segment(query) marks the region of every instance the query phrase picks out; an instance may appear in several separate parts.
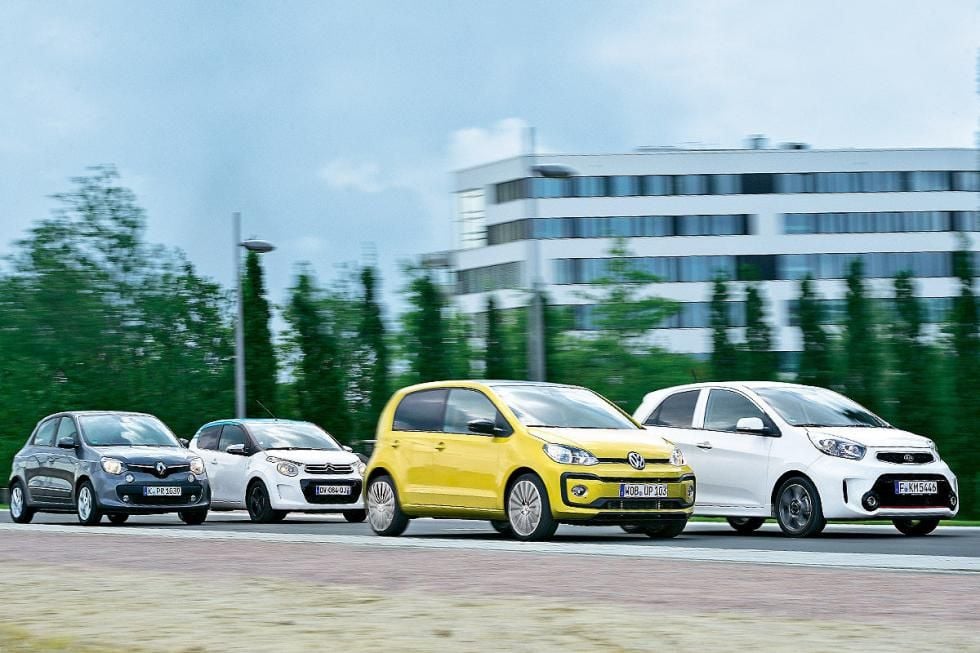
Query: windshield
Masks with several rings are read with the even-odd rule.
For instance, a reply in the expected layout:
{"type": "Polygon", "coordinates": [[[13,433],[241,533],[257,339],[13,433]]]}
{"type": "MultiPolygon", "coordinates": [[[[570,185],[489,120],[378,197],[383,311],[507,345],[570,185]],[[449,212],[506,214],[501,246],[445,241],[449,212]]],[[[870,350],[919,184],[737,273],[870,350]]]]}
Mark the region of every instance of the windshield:
{"type": "Polygon", "coordinates": [[[275,423],[249,423],[249,430],[261,449],[303,449],[326,450],[340,450],[340,446],[329,434],[313,424],[298,422],[275,423]]]}
{"type": "Polygon", "coordinates": [[[83,415],[79,417],[83,435],[88,444],[95,447],[126,446],[181,447],[175,437],[163,423],[153,416],[103,414],[101,415],[83,415]]]}
{"type": "Polygon", "coordinates": [[[621,429],[637,429],[638,427],[606,400],[593,392],[580,388],[553,386],[503,386],[494,386],[495,391],[525,426],[566,428],[621,429]]]}
{"type": "Polygon", "coordinates": [[[836,427],[888,427],[887,423],[848,398],[826,389],[807,387],[792,387],[790,388],[759,388],[754,391],[767,401],[774,410],[788,423],[795,426],[836,427]]]}

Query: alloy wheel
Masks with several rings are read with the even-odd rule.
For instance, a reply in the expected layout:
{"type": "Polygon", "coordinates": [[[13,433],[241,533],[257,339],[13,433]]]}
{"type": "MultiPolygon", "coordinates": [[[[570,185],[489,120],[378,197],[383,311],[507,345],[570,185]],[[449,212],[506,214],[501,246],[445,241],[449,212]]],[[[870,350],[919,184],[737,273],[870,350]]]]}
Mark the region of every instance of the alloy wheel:
{"type": "Polygon", "coordinates": [[[21,518],[24,508],[24,496],[23,491],[19,485],[16,485],[11,492],[10,503],[10,510],[12,517],[16,520],[21,518]]]}
{"type": "Polygon", "coordinates": [[[262,515],[265,509],[265,494],[262,488],[257,485],[255,485],[249,495],[249,511],[252,516],[257,516],[262,515]]]}
{"type": "Polygon", "coordinates": [[[779,504],[779,512],[781,521],[789,531],[796,533],[802,532],[811,520],[813,513],[813,501],[807,489],[798,483],[787,486],[781,494],[779,504]]]}
{"type": "Polygon", "coordinates": [[[390,527],[394,519],[395,509],[395,498],[393,488],[385,481],[380,480],[372,483],[369,488],[367,495],[367,514],[370,525],[376,531],[384,531],[390,527]]]}
{"type": "Polygon", "coordinates": [[[540,494],[537,487],[529,480],[520,480],[512,487],[508,504],[508,514],[511,525],[515,533],[524,537],[530,536],[537,528],[541,520],[542,510],[542,503],[540,494]]]}
{"type": "Polygon", "coordinates": [[[82,520],[87,520],[91,517],[93,499],[88,486],[83,486],[79,492],[78,497],[78,513],[82,520]]]}

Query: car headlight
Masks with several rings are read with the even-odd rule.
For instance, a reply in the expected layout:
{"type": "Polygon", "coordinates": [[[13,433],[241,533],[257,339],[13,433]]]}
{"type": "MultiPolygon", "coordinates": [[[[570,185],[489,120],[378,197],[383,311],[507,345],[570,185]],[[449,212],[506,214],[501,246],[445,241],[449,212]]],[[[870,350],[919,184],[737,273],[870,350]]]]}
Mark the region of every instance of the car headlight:
{"type": "Polygon", "coordinates": [[[597,458],[592,454],[584,449],[558,444],[549,443],[544,445],[543,449],[547,456],[554,461],[562,464],[581,465],[594,465],[598,463],[597,458]]]}
{"type": "Polygon", "coordinates": [[[205,467],[203,459],[199,457],[191,458],[190,465],[190,472],[196,475],[203,475],[205,472],[205,467]]]}
{"type": "Polygon", "coordinates": [[[117,475],[122,474],[126,469],[125,463],[115,458],[102,457],[100,461],[104,471],[110,474],[117,475]]]}
{"type": "Polygon", "coordinates": [[[866,452],[866,447],[856,442],[840,437],[821,437],[817,434],[808,434],[809,438],[815,447],[825,454],[846,459],[859,460],[863,458],[866,452]]]}
{"type": "Polygon", "coordinates": [[[281,461],[277,463],[276,468],[279,473],[285,476],[294,477],[298,475],[299,471],[298,465],[288,461],[281,461]]]}
{"type": "Polygon", "coordinates": [[[681,466],[685,465],[685,460],[684,456],[682,452],[679,448],[675,447],[672,452],[670,456],[669,463],[675,466],[681,466]]]}
{"type": "Polygon", "coordinates": [[[362,461],[358,460],[353,463],[354,471],[359,475],[363,476],[366,469],[366,465],[362,461]]]}

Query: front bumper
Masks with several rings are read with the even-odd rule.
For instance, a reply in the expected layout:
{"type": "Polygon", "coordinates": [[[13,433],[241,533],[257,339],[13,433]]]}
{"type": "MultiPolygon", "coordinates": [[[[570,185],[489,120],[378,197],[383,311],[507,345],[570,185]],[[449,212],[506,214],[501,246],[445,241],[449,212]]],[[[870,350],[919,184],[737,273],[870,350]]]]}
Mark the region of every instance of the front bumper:
{"type": "Polygon", "coordinates": [[[272,508],[276,510],[304,512],[335,512],[363,509],[362,489],[363,481],[360,476],[346,475],[342,476],[309,476],[292,478],[280,477],[274,485],[269,486],[275,488],[270,494],[272,508]],[[340,486],[348,488],[348,494],[317,494],[317,486],[340,486]]]}
{"type": "Polygon", "coordinates": [[[590,524],[621,524],[671,520],[687,520],[692,514],[696,496],[696,483],[694,474],[688,471],[680,471],[674,466],[649,466],[640,473],[625,465],[599,469],[585,468],[581,471],[563,471],[559,479],[559,501],[552,500],[552,512],[555,518],[561,521],[590,524]],[[634,484],[666,484],[668,494],[664,497],[634,498],[620,496],[620,486],[625,483],[634,484]]]}
{"type": "Polygon", "coordinates": [[[870,450],[864,460],[855,461],[823,456],[806,471],[819,490],[825,518],[836,519],[953,518],[959,510],[959,494],[957,480],[945,462],[940,460],[925,464],[894,464],[875,460],[870,450]],[[938,493],[933,495],[897,495],[894,490],[895,480],[922,481],[937,481],[938,493]],[[869,508],[868,496],[875,496],[874,510],[869,508]]]}
{"type": "Polygon", "coordinates": [[[150,474],[128,471],[120,475],[113,475],[100,471],[92,480],[96,490],[99,507],[105,512],[131,514],[152,514],[199,509],[207,509],[210,505],[210,487],[206,476],[180,472],[172,474],[162,479],[150,474]],[[147,496],[145,488],[155,487],[179,488],[179,495],[147,496]]]}

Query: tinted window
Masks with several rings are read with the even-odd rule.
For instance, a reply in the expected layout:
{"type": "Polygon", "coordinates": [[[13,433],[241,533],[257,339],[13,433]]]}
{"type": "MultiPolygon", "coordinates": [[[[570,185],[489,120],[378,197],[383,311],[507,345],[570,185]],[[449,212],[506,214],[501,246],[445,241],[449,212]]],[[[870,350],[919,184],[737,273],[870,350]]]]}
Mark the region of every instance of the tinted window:
{"type": "Polygon", "coordinates": [[[688,428],[692,426],[694,412],[700,392],[700,390],[690,390],[674,394],[665,399],[647,421],[646,424],[650,425],[669,426],[681,428],[688,428]]]}
{"type": "Polygon", "coordinates": [[[212,450],[217,449],[219,436],[221,429],[220,425],[203,428],[198,437],[197,446],[202,449],[212,450]]]}
{"type": "Polygon", "coordinates": [[[62,438],[69,437],[73,438],[77,436],[77,429],[74,420],[70,417],[63,417],[59,425],[55,441],[56,442],[62,438]]]}
{"type": "Polygon", "coordinates": [[[393,429],[400,431],[421,431],[438,432],[442,431],[448,390],[442,389],[420,391],[407,395],[401,402],[395,412],[393,429]]]}
{"type": "Polygon", "coordinates": [[[715,389],[710,391],[705,414],[704,429],[713,430],[735,432],[738,419],[749,417],[759,417],[764,423],[768,421],[764,413],[753,403],[741,394],[732,391],[715,389]]]}
{"type": "Polygon", "coordinates": [[[55,431],[59,421],[58,419],[52,419],[43,423],[34,437],[33,444],[37,446],[54,446],[55,431]]]}
{"type": "Polygon", "coordinates": [[[223,425],[220,438],[219,451],[226,452],[229,447],[235,445],[243,445],[247,443],[247,437],[244,428],[238,425],[231,424],[223,425]]]}
{"type": "Polygon", "coordinates": [[[504,426],[504,420],[490,400],[482,393],[474,390],[460,389],[454,389],[450,391],[447,404],[443,430],[448,433],[469,433],[468,422],[475,420],[489,420],[500,426],[504,426]]]}
{"type": "Polygon", "coordinates": [[[79,418],[85,440],[92,446],[152,446],[177,447],[181,446],[175,437],[162,422],[153,417],[142,415],[110,414],[84,415],[79,418]]]}

